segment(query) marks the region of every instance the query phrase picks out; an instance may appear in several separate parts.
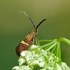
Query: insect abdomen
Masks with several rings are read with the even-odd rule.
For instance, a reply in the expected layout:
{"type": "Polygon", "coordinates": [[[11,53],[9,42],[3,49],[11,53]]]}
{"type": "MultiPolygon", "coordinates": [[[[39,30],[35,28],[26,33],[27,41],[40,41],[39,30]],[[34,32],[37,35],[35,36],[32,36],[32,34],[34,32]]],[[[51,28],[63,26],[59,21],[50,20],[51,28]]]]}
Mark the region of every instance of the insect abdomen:
{"type": "Polygon", "coordinates": [[[19,57],[20,55],[20,53],[28,48],[29,45],[21,43],[16,47],[16,52],[19,57]]]}
{"type": "Polygon", "coordinates": [[[16,48],[16,52],[19,57],[20,55],[20,53],[25,50],[28,49],[29,46],[31,42],[35,36],[35,32],[31,32],[31,33],[27,35],[25,39],[21,41],[21,42],[16,48]]]}

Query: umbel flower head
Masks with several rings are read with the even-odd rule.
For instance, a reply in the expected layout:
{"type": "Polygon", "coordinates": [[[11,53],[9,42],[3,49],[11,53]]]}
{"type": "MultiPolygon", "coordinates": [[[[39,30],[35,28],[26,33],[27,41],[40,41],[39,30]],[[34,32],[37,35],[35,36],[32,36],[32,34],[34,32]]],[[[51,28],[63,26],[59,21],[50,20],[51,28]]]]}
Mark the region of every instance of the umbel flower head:
{"type": "Polygon", "coordinates": [[[66,63],[61,61],[61,55],[60,51],[61,53],[60,48],[60,42],[56,39],[54,40],[46,40],[47,42],[51,42],[49,43],[48,43],[42,46],[39,45],[39,42],[42,42],[40,41],[36,44],[38,45],[31,45],[29,49],[21,52],[20,55],[19,60],[18,61],[19,65],[12,68],[12,70],[70,70],[66,63]]]}

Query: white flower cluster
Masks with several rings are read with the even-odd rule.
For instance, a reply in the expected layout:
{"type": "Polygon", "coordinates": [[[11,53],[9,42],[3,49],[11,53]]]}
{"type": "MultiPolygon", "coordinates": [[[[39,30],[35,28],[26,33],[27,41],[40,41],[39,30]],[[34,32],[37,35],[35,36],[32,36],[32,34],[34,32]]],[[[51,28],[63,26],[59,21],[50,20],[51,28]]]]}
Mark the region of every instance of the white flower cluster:
{"type": "Polygon", "coordinates": [[[18,61],[19,62],[19,66],[16,66],[11,69],[14,70],[70,70],[69,67],[65,64],[67,63],[62,62],[60,58],[55,56],[54,54],[49,51],[48,53],[47,51],[40,48],[40,46],[34,45],[33,45],[28,49],[30,50],[26,50],[24,51],[19,55],[21,55],[18,61]]]}

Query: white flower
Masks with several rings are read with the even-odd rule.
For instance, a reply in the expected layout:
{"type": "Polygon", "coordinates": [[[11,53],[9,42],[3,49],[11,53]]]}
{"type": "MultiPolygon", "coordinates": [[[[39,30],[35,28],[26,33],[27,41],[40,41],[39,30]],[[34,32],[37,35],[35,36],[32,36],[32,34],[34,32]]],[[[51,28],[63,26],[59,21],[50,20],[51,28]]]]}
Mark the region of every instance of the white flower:
{"type": "Polygon", "coordinates": [[[32,45],[29,49],[21,52],[20,55],[18,62],[19,62],[19,66],[16,66],[11,69],[16,70],[35,70],[37,66],[38,68],[39,66],[38,70],[70,70],[68,66],[67,67],[66,63],[62,62],[60,58],[56,56],[55,55],[55,54],[49,51],[46,51],[46,49],[44,50],[45,49],[40,49],[42,48],[36,45],[32,45]]]}
{"type": "Polygon", "coordinates": [[[70,70],[70,68],[65,64],[67,63],[62,62],[61,68],[63,69],[61,70],[70,70]]]}
{"type": "Polygon", "coordinates": [[[48,66],[44,67],[47,69],[45,70],[53,70],[53,67],[48,66]]]}
{"type": "Polygon", "coordinates": [[[13,70],[19,70],[19,66],[16,66],[11,69],[13,70]]]}
{"type": "Polygon", "coordinates": [[[38,65],[39,63],[39,61],[38,60],[34,60],[34,61],[29,64],[32,65],[38,65]]]}
{"type": "Polygon", "coordinates": [[[19,61],[19,66],[21,66],[24,62],[25,64],[25,59],[23,58],[19,58],[18,63],[19,61]]]}
{"type": "Polygon", "coordinates": [[[51,61],[54,59],[51,55],[48,60],[51,61]]]}
{"type": "Polygon", "coordinates": [[[32,50],[39,47],[40,46],[34,45],[33,45],[29,48],[32,50]]]}
{"type": "Polygon", "coordinates": [[[33,58],[32,52],[28,51],[22,51],[20,55],[24,58],[26,59],[26,61],[32,60],[33,58]]]}
{"type": "Polygon", "coordinates": [[[44,67],[45,61],[44,57],[42,56],[37,59],[39,62],[39,64],[37,64],[41,67],[44,67]]]}
{"type": "Polygon", "coordinates": [[[28,51],[27,50],[25,54],[26,56],[25,55],[26,61],[29,61],[33,59],[33,55],[32,52],[28,51]]]}
{"type": "Polygon", "coordinates": [[[39,65],[40,67],[44,67],[44,62],[40,62],[39,65]]]}
{"type": "Polygon", "coordinates": [[[22,56],[25,56],[25,51],[23,51],[19,54],[22,56]]]}
{"type": "Polygon", "coordinates": [[[19,70],[33,70],[28,66],[22,65],[24,66],[21,66],[19,70]]]}
{"type": "Polygon", "coordinates": [[[59,64],[56,63],[56,70],[62,70],[59,64]]]}

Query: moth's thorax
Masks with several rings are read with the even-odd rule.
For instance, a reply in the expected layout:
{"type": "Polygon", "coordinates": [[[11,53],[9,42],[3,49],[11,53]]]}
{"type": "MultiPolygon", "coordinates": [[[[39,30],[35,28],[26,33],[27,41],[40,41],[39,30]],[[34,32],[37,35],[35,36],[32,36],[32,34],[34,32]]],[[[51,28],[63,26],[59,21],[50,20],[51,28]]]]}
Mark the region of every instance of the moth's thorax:
{"type": "Polygon", "coordinates": [[[29,40],[27,41],[32,41],[35,36],[36,33],[34,31],[32,32],[27,35],[25,39],[29,40]]]}

